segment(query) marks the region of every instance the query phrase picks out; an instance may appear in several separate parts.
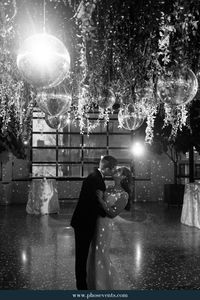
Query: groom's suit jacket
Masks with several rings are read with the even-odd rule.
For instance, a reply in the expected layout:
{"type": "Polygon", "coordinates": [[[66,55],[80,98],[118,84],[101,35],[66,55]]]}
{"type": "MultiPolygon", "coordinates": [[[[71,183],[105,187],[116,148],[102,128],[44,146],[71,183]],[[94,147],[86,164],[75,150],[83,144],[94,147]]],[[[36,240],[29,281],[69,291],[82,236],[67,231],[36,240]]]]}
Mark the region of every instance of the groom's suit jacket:
{"type": "Polygon", "coordinates": [[[96,191],[99,190],[105,191],[106,187],[104,181],[100,172],[98,169],[95,169],[94,172],[89,175],[88,176],[83,182],[78,202],[72,217],[71,222],[71,226],[76,229],[85,231],[89,231],[94,230],[96,223],[97,218],[99,215],[103,217],[106,215],[104,211],[100,206],[98,202],[98,197],[97,199],[96,191]]]}

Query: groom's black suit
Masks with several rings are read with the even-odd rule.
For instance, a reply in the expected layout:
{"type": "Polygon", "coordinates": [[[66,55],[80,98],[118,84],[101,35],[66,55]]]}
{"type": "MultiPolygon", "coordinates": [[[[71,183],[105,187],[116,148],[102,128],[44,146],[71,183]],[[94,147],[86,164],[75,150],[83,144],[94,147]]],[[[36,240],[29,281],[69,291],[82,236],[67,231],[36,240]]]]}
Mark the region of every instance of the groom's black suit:
{"type": "Polygon", "coordinates": [[[87,288],[86,277],[87,275],[86,271],[87,261],[90,244],[92,240],[94,233],[97,218],[99,215],[104,217],[106,215],[102,208],[100,207],[96,193],[97,190],[105,191],[106,187],[104,181],[100,172],[97,168],[95,171],[88,176],[83,182],[78,202],[72,217],[71,225],[74,229],[75,235],[75,269],[76,277],[77,289],[82,290],[86,290],[87,288]]]}

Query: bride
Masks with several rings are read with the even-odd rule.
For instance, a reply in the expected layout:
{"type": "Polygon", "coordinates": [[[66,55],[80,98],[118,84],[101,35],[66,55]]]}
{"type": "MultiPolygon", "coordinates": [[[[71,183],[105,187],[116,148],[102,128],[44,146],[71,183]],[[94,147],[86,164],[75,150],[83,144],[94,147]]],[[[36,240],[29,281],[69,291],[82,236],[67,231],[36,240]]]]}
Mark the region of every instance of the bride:
{"type": "Polygon", "coordinates": [[[105,193],[99,190],[97,192],[98,198],[101,205],[105,211],[108,217],[98,217],[97,221],[96,230],[93,240],[91,244],[90,251],[88,259],[87,272],[87,282],[89,290],[116,290],[123,289],[120,280],[116,271],[110,258],[109,251],[112,236],[113,226],[114,221],[118,215],[126,206],[128,202],[131,192],[131,186],[132,178],[130,170],[126,167],[118,167],[115,172],[113,176],[114,186],[108,187],[105,193]]]}

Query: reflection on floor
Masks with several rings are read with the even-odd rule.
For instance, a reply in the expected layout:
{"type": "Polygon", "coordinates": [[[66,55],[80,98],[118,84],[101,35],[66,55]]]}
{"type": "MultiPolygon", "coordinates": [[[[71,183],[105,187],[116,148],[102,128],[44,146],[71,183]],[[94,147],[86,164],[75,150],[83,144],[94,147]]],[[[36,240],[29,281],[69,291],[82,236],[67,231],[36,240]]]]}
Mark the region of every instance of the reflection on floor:
{"type": "MultiPolygon", "coordinates": [[[[200,270],[200,229],[186,226],[180,223],[181,207],[167,207],[163,204],[155,203],[134,203],[131,213],[125,212],[120,216],[126,220],[120,219],[116,223],[111,246],[111,257],[121,275],[126,279],[127,289],[134,290],[200,290],[200,282],[199,278],[200,270]]],[[[74,267],[74,240],[73,231],[69,224],[74,205],[66,205],[62,207],[59,215],[55,214],[42,216],[28,215],[23,205],[13,206],[0,206],[0,289],[54,290],[75,290],[74,267]]]]}

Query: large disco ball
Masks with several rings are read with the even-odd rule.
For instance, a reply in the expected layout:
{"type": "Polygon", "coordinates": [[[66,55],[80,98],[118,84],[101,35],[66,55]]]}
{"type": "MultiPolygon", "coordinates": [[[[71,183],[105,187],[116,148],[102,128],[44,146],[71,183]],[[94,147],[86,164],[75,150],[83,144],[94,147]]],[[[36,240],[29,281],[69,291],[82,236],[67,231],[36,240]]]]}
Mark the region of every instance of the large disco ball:
{"type": "Polygon", "coordinates": [[[174,69],[170,71],[166,74],[158,79],[157,86],[157,94],[161,101],[165,103],[178,106],[178,105],[182,105],[192,101],[196,94],[198,89],[198,81],[195,75],[191,69],[185,68],[183,69],[174,69]]]}
{"type": "Polygon", "coordinates": [[[43,88],[47,88],[56,86],[62,82],[65,78],[68,73],[70,66],[70,56],[68,51],[65,46],[60,40],[53,36],[44,33],[42,34],[37,34],[30,37],[25,40],[18,52],[17,61],[17,65],[20,72],[22,76],[25,80],[39,89],[43,88]]]}
{"type": "Polygon", "coordinates": [[[107,109],[112,108],[113,104],[114,106],[115,100],[115,96],[112,90],[110,89],[104,89],[101,93],[99,97],[97,102],[99,107],[104,110],[107,109]]]}
{"type": "Polygon", "coordinates": [[[129,130],[135,130],[141,126],[145,119],[145,117],[143,113],[139,110],[138,110],[136,106],[132,104],[127,104],[129,105],[124,105],[124,106],[120,108],[118,115],[119,126],[122,128],[129,130]]]}
{"type": "Polygon", "coordinates": [[[45,114],[45,120],[47,124],[50,128],[56,129],[56,130],[65,128],[69,123],[69,116],[65,114],[66,115],[52,116],[45,114]]]}
{"type": "Polygon", "coordinates": [[[64,113],[70,110],[71,102],[71,96],[68,94],[57,94],[57,93],[42,91],[44,92],[39,92],[36,97],[36,100],[39,108],[45,113],[52,116],[56,116],[64,113]]]}

